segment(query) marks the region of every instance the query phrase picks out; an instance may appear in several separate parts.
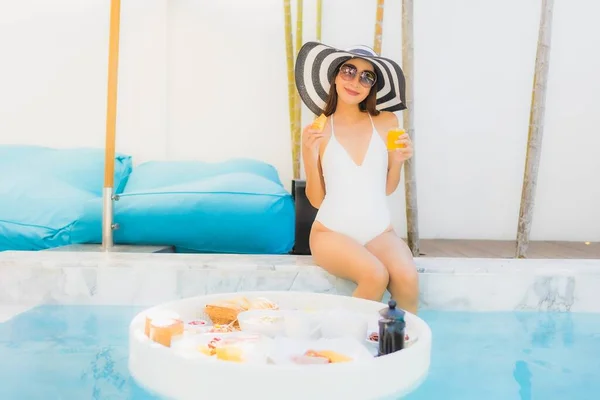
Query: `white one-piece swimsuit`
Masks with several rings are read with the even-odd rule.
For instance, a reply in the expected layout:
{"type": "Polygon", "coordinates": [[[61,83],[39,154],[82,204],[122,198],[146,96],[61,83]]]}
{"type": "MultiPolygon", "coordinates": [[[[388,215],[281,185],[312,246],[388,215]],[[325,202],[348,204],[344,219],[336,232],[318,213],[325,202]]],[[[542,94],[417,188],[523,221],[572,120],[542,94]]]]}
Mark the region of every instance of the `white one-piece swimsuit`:
{"type": "Polygon", "coordinates": [[[385,231],[391,224],[390,212],[388,208],[386,190],[388,163],[388,152],[385,144],[375,128],[371,116],[372,133],[364,159],[361,165],[357,165],[346,150],[336,139],[332,114],[331,119],[331,136],[323,155],[321,162],[326,192],[325,197],[318,211],[315,219],[329,229],[346,235],[364,245],[385,231]]]}

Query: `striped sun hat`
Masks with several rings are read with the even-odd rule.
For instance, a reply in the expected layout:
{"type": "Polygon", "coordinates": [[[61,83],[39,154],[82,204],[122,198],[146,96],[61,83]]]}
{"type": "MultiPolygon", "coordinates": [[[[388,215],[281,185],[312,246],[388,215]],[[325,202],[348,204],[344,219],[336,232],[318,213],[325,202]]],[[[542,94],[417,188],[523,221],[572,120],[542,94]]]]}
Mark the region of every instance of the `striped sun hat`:
{"type": "Polygon", "coordinates": [[[300,96],[308,108],[316,115],[320,115],[324,110],[331,84],[339,67],[350,58],[362,58],[372,63],[377,77],[377,104],[376,108],[380,111],[398,111],[406,109],[405,88],[405,77],[399,65],[392,60],[378,56],[373,49],[366,46],[354,46],[346,50],[339,50],[318,42],[307,42],[301,48],[298,54],[295,67],[295,82],[300,96]]]}

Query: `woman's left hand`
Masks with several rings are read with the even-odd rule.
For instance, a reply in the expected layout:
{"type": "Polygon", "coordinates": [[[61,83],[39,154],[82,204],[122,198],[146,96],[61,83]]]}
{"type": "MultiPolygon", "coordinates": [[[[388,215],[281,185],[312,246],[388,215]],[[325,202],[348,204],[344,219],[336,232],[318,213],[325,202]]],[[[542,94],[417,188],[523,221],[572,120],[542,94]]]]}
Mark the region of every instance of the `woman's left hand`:
{"type": "Polygon", "coordinates": [[[389,151],[391,161],[396,164],[401,164],[413,156],[413,146],[409,136],[405,133],[406,134],[401,135],[395,143],[400,146],[400,148],[389,151]]]}

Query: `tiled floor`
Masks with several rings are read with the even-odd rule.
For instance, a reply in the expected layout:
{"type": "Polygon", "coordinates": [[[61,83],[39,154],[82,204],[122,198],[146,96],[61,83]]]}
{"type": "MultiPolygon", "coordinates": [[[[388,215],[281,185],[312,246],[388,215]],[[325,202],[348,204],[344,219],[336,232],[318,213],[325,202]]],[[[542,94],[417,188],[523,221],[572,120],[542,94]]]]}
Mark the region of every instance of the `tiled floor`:
{"type": "MultiPolygon", "coordinates": [[[[422,257],[450,257],[473,258],[515,258],[516,243],[512,241],[478,240],[421,239],[420,242],[420,250],[422,257]]],[[[526,258],[537,259],[600,259],[600,242],[570,242],[548,241],[536,241],[530,243],[526,258]]]]}
{"type": "MultiPolygon", "coordinates": [[[[477,240],[427,239],[421,239],[420,244],[421,257],[481,258],[514,258],[516,245],[514,241],[477,240]]],[[[536,259],[600,259],[600,242],[586,242],[535,241],[530,243],[527,258],[536,259]]],[[[120,253],[169,253],[175,250],[169,246],[136,246],[116,245],[112,251],[120,253]]],[[[72,245],[46,251],[96,252],[102,252],[101,245],[72,245]]]]}

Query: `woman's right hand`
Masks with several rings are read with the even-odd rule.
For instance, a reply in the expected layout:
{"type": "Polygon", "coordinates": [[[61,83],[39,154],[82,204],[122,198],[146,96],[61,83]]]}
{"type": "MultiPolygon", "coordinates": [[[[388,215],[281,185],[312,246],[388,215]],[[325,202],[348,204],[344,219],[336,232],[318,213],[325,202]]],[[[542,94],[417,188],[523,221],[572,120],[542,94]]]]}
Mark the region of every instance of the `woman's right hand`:
{"type": "Polygon", "coordinates": [[[320,144],[323,140],[324,134],[312,128],[312,123],[304,128],[302,135],[302,151],[310,160],[317,161],[319,157],[319,152],[320,144]]]}

